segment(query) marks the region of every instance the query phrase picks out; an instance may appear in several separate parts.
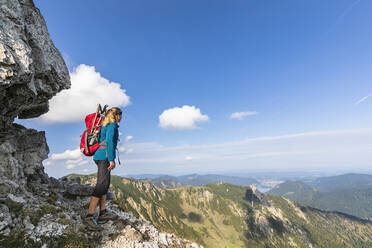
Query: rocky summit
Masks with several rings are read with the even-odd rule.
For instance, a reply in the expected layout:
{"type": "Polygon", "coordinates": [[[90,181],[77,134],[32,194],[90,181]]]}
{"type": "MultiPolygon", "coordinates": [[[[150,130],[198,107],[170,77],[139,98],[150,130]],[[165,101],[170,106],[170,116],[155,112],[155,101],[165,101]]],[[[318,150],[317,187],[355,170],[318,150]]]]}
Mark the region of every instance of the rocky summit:
{"type": "Polygon", "coordinates": [[[88,185],[80,185],[79,181],[66,178],[57,179],[51,178],[44,172],[42,161],[48,157],[49,150],[44,133],[12,123],[16,117],[21,119],[37,117],[49,111],[48,101],[60,91],[70,87],[69,73],[60,52],[56,49],[51,40],[44,20],[39,11],[31,0],[0,0],[0,247],[161,247],[200,247],[195,243],[178,238],[171,234],[161,232],[149,223],[120,210],[117,205],[109,200],[109,208],[119,216],[118,221],[105,223],[103,232],[88,232],[82,223],[82,218],[86,213],[92,188],[88,185]]]}
{"type": "MultiPolygon", "coordinates": [[[[23,193],[16,192],[7,194],[7,196],[1,199],[0,230],[0,247],[105,247],[109,248],[122,247],[146,247],[150,248],[161,247],[173,247],[200,248],[197,244],[184,239],[177,238],[172,234],[161,232],[153,226],[150,222],[136,218],[131,214],[124,212],[114,203],[109,200],[108,208],[120,217],[116,220],[105,223],[103,232],[95,232],[87,231],[82,223],[82,217],[86,215],[86,210],[89,204],[89,197],[93,188],[88,185],[81,185],[79,180],[72,180],[65,177],[60,179],[48,178],[42,183],[30,182],[23,193]]],[[[113,194],[108,194],[111,199],[113,194]]]]}

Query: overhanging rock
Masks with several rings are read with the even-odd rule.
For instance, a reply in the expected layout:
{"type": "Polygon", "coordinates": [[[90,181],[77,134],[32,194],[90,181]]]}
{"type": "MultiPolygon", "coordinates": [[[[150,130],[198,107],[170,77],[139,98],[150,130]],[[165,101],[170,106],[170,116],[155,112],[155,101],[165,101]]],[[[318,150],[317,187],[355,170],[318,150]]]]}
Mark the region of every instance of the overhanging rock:
{"type": "Polygon", "coordinates": [[[51,40],[44,20],[39,11],[31,0],[0,0],[0,111],[0,129],[7,129],[12,123],[15,117],[24,118],[31,118],[39,116],[48,111],[48,100],[62,90],[70,87],[70,80],[68,71],[64,61],[60,53],[55,47],[51,40]]]}

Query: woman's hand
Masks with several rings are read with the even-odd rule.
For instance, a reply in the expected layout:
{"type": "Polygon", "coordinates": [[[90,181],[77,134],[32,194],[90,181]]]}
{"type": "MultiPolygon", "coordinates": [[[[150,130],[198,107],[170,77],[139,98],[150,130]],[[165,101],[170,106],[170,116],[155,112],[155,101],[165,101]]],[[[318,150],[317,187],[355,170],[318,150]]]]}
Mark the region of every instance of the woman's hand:
{"type": "Polygon", "coordinates": [[[108,170],[110,171],[115,168],[115,161],[110,161],[109,164],[108,170]]]}

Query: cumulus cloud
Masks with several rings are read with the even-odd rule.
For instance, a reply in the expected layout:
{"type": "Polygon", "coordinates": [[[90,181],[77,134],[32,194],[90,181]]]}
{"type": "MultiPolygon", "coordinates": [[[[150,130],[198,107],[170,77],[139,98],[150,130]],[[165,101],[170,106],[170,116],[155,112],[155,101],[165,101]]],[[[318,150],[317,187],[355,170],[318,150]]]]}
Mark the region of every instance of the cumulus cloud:
{"type": "Polygon", "coordinates": [[[241,120],[245,117],[249,116],[256,115],[259,113],[255,111],[248,111],[246,112],[235,112],[231,114],[230,119],[236,119],[241,120]]]}
{"type": "Polygon", "coordinates": [[[87,164],[89,162],[87,157],[86,157],[81,153],[79,148],[72,150],[67,149],[67,150],[61,153],[56,153],[52,154],[48,160],[46,160],[44,164],[47,166],[57,165],[61,165],[68,169],[73,169],[80,166],[87,164]]]}
{"type": "Polygon", "coordinates": [[[128,142],[133,139],[133,136],[129,136],[131,135],[125,137],[125,142],[128,142]]]}
{"type": "Polygon", "coordinates": [[[204,122],[209,120],[208,116],[201,113],[200,109],[193,106],[184,105],[182,108],[177,107],[165,110],[159,117],[159,125],[161,128],[173,130],[179,130],[194,129],[198,128],[195,124],[199,122],[204,122]]]}
{"type": "Polygon", "coordinates": [[[130,97],[126,94],[126,90],[121,88],[120,83],[110,82],[107,78],[102,77],[100,73],[95,71],[95,67],[81,64],[70,74],[71,80],[71,88],[67,90],[63,90],[50,100],[49,104],[50,106],[50,111],[40,117],[41,121],[45,123],[68,122],[81,122],[86,115],[92,112],[94,112],[98,103],[104,105],[106,104],[110,106],[127,106],[130,102],[130,97]]]}
{"type": "Polygon", "coordinates": [[[78,149],[72,150],[67,150],[62,153],[52,154],[51,158],[49,159],[54,160],[71,160],[79,159],[81,157],[81,153],[79,147],[78,149]]]}

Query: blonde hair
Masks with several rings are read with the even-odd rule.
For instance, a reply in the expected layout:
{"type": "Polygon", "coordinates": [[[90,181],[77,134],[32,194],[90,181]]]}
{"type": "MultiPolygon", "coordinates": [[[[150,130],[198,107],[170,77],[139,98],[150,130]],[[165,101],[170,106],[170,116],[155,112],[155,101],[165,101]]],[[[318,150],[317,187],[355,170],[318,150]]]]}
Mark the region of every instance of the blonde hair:
{"type": "Polygon", "coordinates": [[[105,117],[102,123],[103,126],[105,126],[109,124],[109,123],[113,123],[116,122],[115,117],[115,115],[120,114],[122,113],[121,109],[117,107],[114,107],[110,109],[106,112],[105,117]]]}

